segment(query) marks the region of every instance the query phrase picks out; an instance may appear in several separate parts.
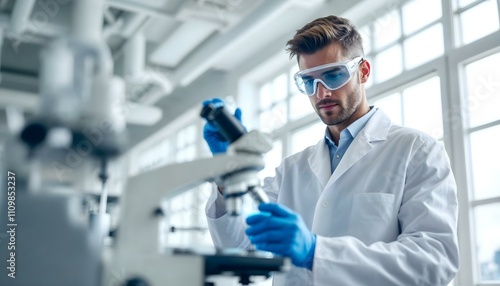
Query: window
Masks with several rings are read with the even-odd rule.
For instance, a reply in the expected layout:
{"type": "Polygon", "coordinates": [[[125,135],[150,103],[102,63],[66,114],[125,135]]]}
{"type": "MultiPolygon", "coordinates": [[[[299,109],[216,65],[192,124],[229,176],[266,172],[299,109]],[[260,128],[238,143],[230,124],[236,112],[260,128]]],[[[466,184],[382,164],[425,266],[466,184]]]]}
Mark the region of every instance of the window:
{"type": "Polygon", "coordinates": [[[166,220],[166,228],[162,234],[165,236],[164,246],[171,247],[182,247],[186,248],[191,246],[192,242],[191,240],[193,232],[185,231],[171,232],[171,227],[179,228],[194,227],[193,222],[194,222],[191,211],[194,206],[193,203],[195,200],[193,191],[180,194],[163,203],[163,208],[166,209],[166,215],[164,220],[166,220]]]}
{"type": "Polygon", "coordinates": [[[192,124],[179,129],[175,135],[166,136],[157,143],[147,148],[139,158],[139,172],[141,172],[175,162],[182,162],[194,159],[196,154],[196,143],[198,138],[196,125],[192,124]]]}
{"type": "Polygon", "coordinates": [[[196,125],[192,124],[178,131],[176,138],[176,162],[182,162],[192,160],[195,158],[196,152],[196,147],[195,145],[197,137],[196,130],[197,132],[196,125]]]}
{"type": "Polygon", "coordinates": [[[293,77],[298,70],[298,66],[294,63],[293,67],[282,73],[269,82],[264,83],[261,87],[259,93],[259,127],[262,131],[271,132],[284,126],[287,122],[299,119],[313,112],[310,101],[307,96],[299,92],[295,84],[293,77]]]}
{"type": "Polygon", "coordinates": [[[282,158],[283,148],[282,144],[283,145],[281,140],[278,140],[273,143],[273,149],[264,155],[265,165],[265,169],[260,172],[259,175],[261,179],[262,179],[266,177],[270,177],[275,175],[275,168],[279,166],[281,162],[282,158]]]}
{"type": "Polygon", "coordinates": [[[471,0],[459,0],[459,5],[455,12],[456,16],[457,27],[456,32],[458,41],[458,45],[463,45],[468,44],[494,32],[499,29],[498,0],[475,1],[471,0]]]}
{"type": "Polygon", "coordinates": [[[394,93],[386,96],[376,101],[374,105],[382,109],[386,115],[390,118],[393,123],[399,125],[403,126],[402,102],[401,93],[397,92],[399,93],[394,93]]]}
{"type": "Polygon", "coordinates": [[[434,22],[440,19],[442,15],[442,9],[440,1],[432,0],[421,0],[419,1],[410,1],[406,4],[402,6],[403,24],[403,30],[405,35],[410,35],[419,30],[423,28],[429,24],[434,22]]]}
{"type": "Polygon", "coordinates": [[[403,106],[403,110],[405,125],[425,132],[436,138],[441,138],[443,135],[443,129],[440,84],[439,77],[434,77],[403,90],[402,94],[403,106]]]}
{"type": "Polygon", "coordinates": [[[476,240],[477,264],[478,262],[480,281],[485,282],[500,281],[500,243],[498,239],[498,234],[500,231],[500,220],[498,219],[500,216],[500,203],[495,203],[493,204],[489,204],[478,206],[474,209],[476,231],[476,240]]]}
{"type": "Polygon", "coordinates": [[[500,76],[498,72],[498,64],[500,64],[500,52],[467,65],[465,71],[467,86],[466,102],[468,118],[468,123],[469,127],[476,127],[500,119],[500,112],[498,112],[498,108],[500,105],[500,92],[499,88],[500,82],[500,76]]]}
{"type": "Polygon", "coordinates": [[[473,199],[475,200],[491,198],[500,196],[500,165],[491,163],[491,158],[500,158],[500,151],[498,148],[498,142],[500,142],[500,125],[473,132],[470,135],[471,161],[473,189],[473,199]]]}
{"type": "Polygon", "coordinates": [[[298,65],[295,64],[288,72],[289,76],[289,86],[290,102],[289,100],[290,107],[289,120],[291,121],[299,119],[305,116],[314,112],[308,97],[301,93],[298,89],[296,85],[293,77],[299,70],[298,65]]]}
{"type": "Polygon", "coordinates": [[[377,54],[375,58],[374,68],[375,72],[374,74],[374,78],[376,82],[382,82],[394,77],[399,74],[403,71],[402,52],[401,45],[393,45],[392,47],[377,54]]]}
{"type": "Polygon", "coordinates": [[[443,31],[442,24],[438,23],[422,32],[415,35],[407,39],[404,43],[405,61],[405,65],[407,69],[411,69],[416,67],[440,56],[444,53],[443,31]],[[423,48],[423,43],[433,43],[433,49],[427,49],[423,48]]]}
{"type": "Polygon", "coordinates": [[[500,158],[500,150],[497,145],[500,140],[500,116],[498,110],[500,103],[500,74],[496,71],[496,67],[500,62],[500,53],[496,53],[466,65],[464,70],[467,88],[465,96],[468,107],[466,111],[468,118],[469,159],[471,163],[468,167],[468,171],[472,188],[469,199],[471,203],[474,227],[473,238],[476,256],[475,261],[480,282],[500,282],[500,240],[497,239],[500,232],[500,178],[500,165],[492,162],[492,158],[500,158]]]}
{"type": "Polygon", "coordinates": [[[172,146],[171,142],[169,138],[165,138],[157,144],[144,152],[139,161],[139,171],[141,172],[162,166],[173,161],[172,158],[172,146]]]}
{"type": "Polygon", "coordinates": [[[409,87],[405,87],[399,91],[383,97],[379,100],[375,101],[374,105],[381,108],[391,119],[394,123],[420,130],[438,139],[443,138],[443,128],[440,85],[440,81],[439,77],[436,76],[422,81],[409,87]]]}
{"type": "Polygon", "coordinates": [[[400,38],[401,34],[400,23],[400,19],[399,14],[397,10],[393,10],[383,15],[374,21],[374,45],[377,50],[384,48],[391,44],[395,42],[400,38]]]}
{"type": "Polygon", "coordinates": [[[367,25],[360,29],[359,31],[362,37],[363,41],[363,45],[364,53],[366,54],[370,54],[372,50],[372,46],[370,34],[370,26],[367,25]]]}
{"type": "Polygon", "coordinates": [[[379,83],[384,82],[400,74],[404,71],[413,69],[443,55],[444,51],[444,35],[442,19],[442,10],[441,1],[433,0],[413,0],[405,2],[401,7],[393,8],[360,29],[364,42],[365,52],[366,58],[373,58],[374,76],[375,83],[379,83]],[[427,47],[432,43],[432,48],[427,47]]]}
{"type": "Polygon", "coordinates": [[[288,83],[286,74],[281,74],[272,81],[265,84],[261,87],[259,98],[260,100],[260,104],[259,121],[260,125],[263,130],[271,131],[281,127],[287,122],[287,90],[288,83]]]}

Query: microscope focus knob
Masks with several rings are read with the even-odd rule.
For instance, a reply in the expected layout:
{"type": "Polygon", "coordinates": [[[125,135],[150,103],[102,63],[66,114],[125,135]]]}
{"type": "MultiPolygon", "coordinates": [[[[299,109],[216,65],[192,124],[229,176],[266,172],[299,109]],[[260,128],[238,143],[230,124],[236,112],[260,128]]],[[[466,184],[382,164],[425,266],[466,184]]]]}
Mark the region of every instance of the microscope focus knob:
{"type": "Polygon", "coordinates": [[[37,147],[39,145],[44,141],[47,136],[47,135],[49,128],[47,125],[39,122],[34,122],[29,124],[23,129],[23,130],[20,135],[21,140],[25,143],[31,148],[37,147]]]}

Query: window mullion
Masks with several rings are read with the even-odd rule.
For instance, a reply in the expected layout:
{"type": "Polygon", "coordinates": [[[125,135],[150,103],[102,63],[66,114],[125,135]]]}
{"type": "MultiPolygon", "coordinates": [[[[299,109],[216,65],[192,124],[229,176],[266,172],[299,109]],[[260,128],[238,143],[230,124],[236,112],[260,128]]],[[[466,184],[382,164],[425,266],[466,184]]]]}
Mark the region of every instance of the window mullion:
{"type": "Polygon", "coordinates": [[[441,0],[442,4],[442,12],[443,10],[442,17],[443,26],[444,46],[444,55],[448,54],[448,51],[452,50],[454,47],[455,39],[453,25],[454,20],[453,19],[452,5],[451,1],[454,1],[452,0],[441,0]]]}
{"type": "Polygon", "coordinates": [[[404,41],[406,38],[404,34],[403,20],[402,5],[400,5],[397,10],[399,14],[400,38],[399,36],[399,38],[396,45],[399,44],[401,48],[401,58],[402,68],[402,72],[406,71],[407,69],[405,61],[406,56],[406,52],[404,48],[404,41]]]}
{"type": "MultiPolygon", "coordinates": [[[[476,273],[473,256],[473,248],[471,220],[471,210],[466,206],[469,206],[469,188],[467,168],[470,164],[465,155],[468,149],[466,144],[467,136],[464,131],[464,126],[465,122],[462,110],[464,86],[461,86],[461,71],[461,63],[455,58],[447,56],[450,53],[445,53],[446,61],[446,73],[448,76],[448,93],[450,97],[449,101],[448,112],[446,116],[450,132],[449,136],[453,146],[450,158],[457,185],[458,197],[459,205],[464,207],[459,208],[458,221],[458,235],[460,254],[461,267],[455,278],[456,285],[474,285],[476,273]]],[[[448,31],[452,33],[451,24],[451,10],[448,10],[444,15],[446,15],[444,21],[448,23],[448,31]]],[[[450,50],[454,50],[454,46],[450,44],[451,35],[448,35],[448,46],[450,50]]],[[[451,0],[444,2],[451,9],[451,0]]]]}
{"type": "Polygon", "coordinates": [[[488,0],[478,0],[465,6],[460,8],[458,6],[454,13],[457,15],[462,13],[463,12],[472,8],[488,0]]]}

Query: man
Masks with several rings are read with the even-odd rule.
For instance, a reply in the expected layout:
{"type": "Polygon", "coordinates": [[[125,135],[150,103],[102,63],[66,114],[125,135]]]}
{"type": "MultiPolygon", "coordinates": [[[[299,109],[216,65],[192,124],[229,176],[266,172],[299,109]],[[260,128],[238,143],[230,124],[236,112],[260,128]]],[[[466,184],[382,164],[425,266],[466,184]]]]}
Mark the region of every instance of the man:
{"type": "MultiPolygon", "coordinates": [[[[446,152],[440,143],[422,132],[394,125],[382,111],[367,104],[364,86],[370,75],[370,63],[364,59],[361,36],[349,20],[334,16],[316,19],[299,30],[287,44],[290,57],[297,56],[300,70],[295,77],[298,89],[308,96],[315,111],[326,125],[325,138],[315,145],[284,159],[276,171],[276,177],[264,179],[264,189],[274,203],[259,205],[260,212],[246,218],[247,227],[242,221],[231,219],[225,212],[221,190],[213,192],[206,209],[210,229],[215,245],[223,247],[247,247],[251,242],[259,249],[290,257],[295,267],[289,273],[274,278],[274,285],[447,285],[458,269],[458,255],[456,229],[458,207],[455,183],[446,152]]],[[[222,141],[214,139],[214,127],[206,124],[204,136],[214,153],[225,151],[225,147],[219,148],[222,141]]]]}

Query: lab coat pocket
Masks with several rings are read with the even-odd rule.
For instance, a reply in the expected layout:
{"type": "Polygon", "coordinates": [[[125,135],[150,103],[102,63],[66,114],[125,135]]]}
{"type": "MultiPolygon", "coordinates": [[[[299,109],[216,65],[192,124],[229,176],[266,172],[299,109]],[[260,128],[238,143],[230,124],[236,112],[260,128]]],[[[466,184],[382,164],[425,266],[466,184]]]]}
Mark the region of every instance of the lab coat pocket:
{"type": "Polygon", "coordinates": [[[389,242],[390,241],[394,241],[397,237],[397,220],[394,203],[396,197],[392,194],[382,193],[362,193],[353,195],[348,227],[348,235],[353,236],[368,244],[379,241],[389,242]]]}

